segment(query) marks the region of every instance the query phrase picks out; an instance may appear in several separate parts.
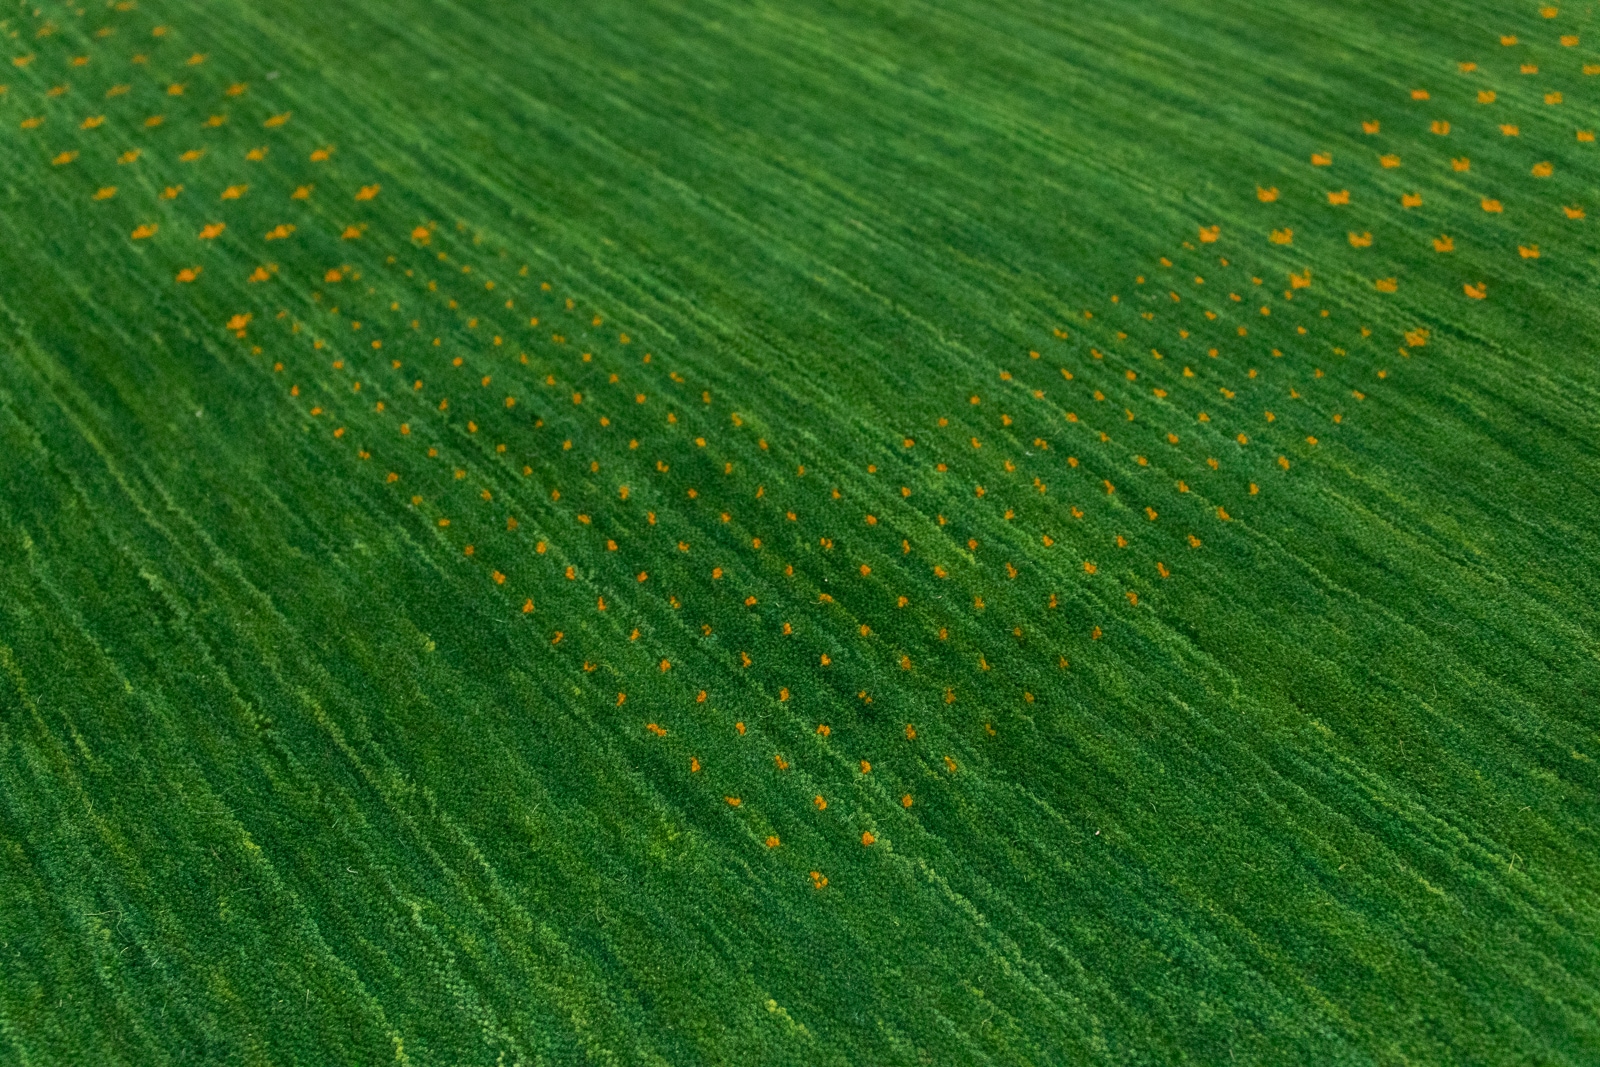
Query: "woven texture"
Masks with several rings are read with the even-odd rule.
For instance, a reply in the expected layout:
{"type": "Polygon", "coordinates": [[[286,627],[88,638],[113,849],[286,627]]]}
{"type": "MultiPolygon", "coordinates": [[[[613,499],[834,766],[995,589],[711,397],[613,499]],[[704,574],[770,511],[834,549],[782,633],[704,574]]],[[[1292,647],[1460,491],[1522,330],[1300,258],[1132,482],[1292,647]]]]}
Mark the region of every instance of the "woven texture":
{"type": "Polygon", "coordinates": [[[1591,4],[1261,0],[752,0],[36,2],[4,11],[0,118],[0,1062],[20,1064],[1593,1064],[1600,1061],[1600,507],[1600,240],[1600,30],[1591,4]]]}

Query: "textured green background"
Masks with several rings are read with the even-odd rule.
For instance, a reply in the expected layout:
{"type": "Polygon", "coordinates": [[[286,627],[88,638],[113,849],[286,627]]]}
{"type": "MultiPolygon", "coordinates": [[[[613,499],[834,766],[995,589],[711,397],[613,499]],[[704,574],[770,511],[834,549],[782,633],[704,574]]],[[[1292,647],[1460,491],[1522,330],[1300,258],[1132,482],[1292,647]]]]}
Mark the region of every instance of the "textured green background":
{"type": "Polygon", "coordinates": [[[0,1053],[3,1063],[1459,1063],[1590,1064],[1600,1061],[1600,754],[1597,242],[1558,209],[1596,195],[1599,79],[1580,75],[1595,5],[1333,2],[519,2],[140,0],[138,6],[21,4],[0,25],[12,48],[0,113],[0,1053]],[[1310,268],[1314,284],[1286,299],[1287,272],[1310,268]]]}

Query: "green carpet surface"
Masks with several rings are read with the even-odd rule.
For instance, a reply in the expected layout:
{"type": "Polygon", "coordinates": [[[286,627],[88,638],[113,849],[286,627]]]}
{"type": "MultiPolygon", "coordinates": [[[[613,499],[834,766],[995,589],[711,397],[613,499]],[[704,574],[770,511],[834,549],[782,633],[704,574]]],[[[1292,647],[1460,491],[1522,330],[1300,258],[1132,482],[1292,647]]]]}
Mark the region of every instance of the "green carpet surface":
{"type": "Polygon", "coordinates": [[[558,1064],[1599,1064],[1600,1051],[1600,14],[1595,3],[1344,0],[476,0],[27,0],[0,20],[0,575],[0,1064],[558,1064]]]}

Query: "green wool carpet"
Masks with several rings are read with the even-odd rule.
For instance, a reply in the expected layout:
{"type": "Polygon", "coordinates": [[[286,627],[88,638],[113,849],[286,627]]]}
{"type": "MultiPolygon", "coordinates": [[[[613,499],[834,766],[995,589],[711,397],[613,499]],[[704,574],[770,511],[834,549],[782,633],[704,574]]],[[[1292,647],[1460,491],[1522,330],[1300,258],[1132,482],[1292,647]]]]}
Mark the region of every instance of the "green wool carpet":
{"type": "Polygon", "coordinates": [[[0,964],[0,1064],[301,1065],[1600,1064],[1600,13],[1594,0],[1102,0],[24,0],[0,10],[0,964]]]}

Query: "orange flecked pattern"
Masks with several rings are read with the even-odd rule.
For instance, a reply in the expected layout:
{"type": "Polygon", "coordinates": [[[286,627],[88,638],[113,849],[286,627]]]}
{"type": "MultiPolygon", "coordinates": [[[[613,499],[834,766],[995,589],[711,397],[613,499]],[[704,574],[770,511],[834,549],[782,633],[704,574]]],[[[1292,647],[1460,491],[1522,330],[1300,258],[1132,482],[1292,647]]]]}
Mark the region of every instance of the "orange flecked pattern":
{"type": "Polygon", "coordinates": [[[1600,1062],[1600,810],[1597,246],[1600,57],[1580,6],[1353,3],[797,3],[120,0],[80,7],[42,0],[5,12],[0,133],[0,1063],[1300,1064],[1600,1062]]]}

